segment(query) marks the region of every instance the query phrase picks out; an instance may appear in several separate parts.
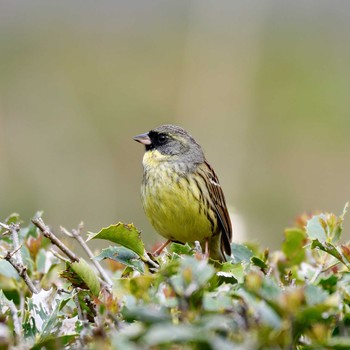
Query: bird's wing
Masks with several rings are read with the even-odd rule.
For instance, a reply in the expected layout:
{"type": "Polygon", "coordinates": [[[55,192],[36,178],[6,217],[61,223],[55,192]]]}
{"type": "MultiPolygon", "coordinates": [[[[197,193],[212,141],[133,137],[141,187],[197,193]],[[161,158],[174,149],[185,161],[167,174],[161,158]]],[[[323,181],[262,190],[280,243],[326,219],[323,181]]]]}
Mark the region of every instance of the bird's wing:
{"type": "Polygon", "coordinates": [[[202,169],[205,173],[208,179],[207,183],[208,189],[212,199],[214,206],[216,212],[219,219],[219,225],[221,226],[222,232],[221,238],[224,250],[227,255],[231,255],[231,251],[232,229],[231,222],[227,208],[225,198],[221,186],[217,177],[213,169],[206,160],[202,165],[202,169]]]}

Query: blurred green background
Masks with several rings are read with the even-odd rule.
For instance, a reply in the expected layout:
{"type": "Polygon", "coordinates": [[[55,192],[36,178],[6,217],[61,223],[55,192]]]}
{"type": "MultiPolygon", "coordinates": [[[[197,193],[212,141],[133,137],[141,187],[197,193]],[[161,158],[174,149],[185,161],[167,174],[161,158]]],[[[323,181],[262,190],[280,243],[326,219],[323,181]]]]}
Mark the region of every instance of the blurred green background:
{"type": "Polygon", "coordinates": [[[37,209],[44,209],[44,219],[58,232],[59,224],[72,229],[83,219],[87,230],[94,231],[118,221],[133,222],[140,228],[149,247],[161,238],[154,233],[143,213],[139,193],[142,174],[141,161],[143,150],[131,137],[164,123],[178,124],[189,130],[203,147],[210,163],[214,166],[223,186],[228,203],[235,215],[233,222],[236,238],[255,240],[266,246],[277,247],[283,239],[283,228],[292,225],[298,214],[315,210],[325,210],[340,213],[346,201],[350,199],[349,184],[350,156],[350,2],[340,1],[180,1],[32,1],[2,0],[0,6],[0,211],[2,220],[13,211],[19,212],[27,221],[37,209]]]}

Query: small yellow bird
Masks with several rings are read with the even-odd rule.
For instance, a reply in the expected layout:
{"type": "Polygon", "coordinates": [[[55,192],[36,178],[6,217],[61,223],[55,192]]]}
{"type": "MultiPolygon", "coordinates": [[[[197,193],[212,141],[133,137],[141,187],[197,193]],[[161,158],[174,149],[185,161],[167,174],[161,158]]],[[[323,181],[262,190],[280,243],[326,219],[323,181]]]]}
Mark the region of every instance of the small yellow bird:
{"type": "Polygon", "coordinates": [[[200,146],[187,131],[180,127],[173,125],[163,125],[146,133],[135,136],[134,140],[145,145],[145,153],[143,159],[143,165],[144,171],[141,192],[142,201],[145,212],[155,230],[168,240],[155,253],[160,253],[170,241],[185,243],[199,241],[206,256],[219,261],[226,261],[225,252],[229,257],[231,253],[232,227],[223,193],[216,174],[207,161],[200,146]]]}

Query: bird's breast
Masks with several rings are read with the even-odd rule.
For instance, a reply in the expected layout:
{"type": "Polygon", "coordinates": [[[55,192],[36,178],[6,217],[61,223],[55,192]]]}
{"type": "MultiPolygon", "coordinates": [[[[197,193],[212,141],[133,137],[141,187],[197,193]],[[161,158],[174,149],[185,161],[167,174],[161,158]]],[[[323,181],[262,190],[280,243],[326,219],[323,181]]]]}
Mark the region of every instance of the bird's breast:
{"type": "Polygon", "coordinates": [[[216,219],[214,214],[208,208],[205,198],[209,194],[205,192],[207,188],[203,182],[202,178],[196,178],[194,172],[189,172],[186,164],[179,162],[175,162],[159,161],[159,155],[154,154],[144,157],[144,176],[142,186],[142,199],[145,212],[157,232],[166,238],[183,242],[192,242],[196,240],[201,241],[211,236],[216,229],[216,219]]]}

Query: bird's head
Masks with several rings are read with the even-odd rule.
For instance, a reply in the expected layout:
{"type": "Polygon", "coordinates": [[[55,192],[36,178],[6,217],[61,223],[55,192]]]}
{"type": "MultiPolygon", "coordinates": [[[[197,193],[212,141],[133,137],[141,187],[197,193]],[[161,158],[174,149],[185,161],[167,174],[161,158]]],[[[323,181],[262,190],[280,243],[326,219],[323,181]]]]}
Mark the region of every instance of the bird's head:
{"type": "Polygon", "coordinates": [[[189,161],[197,164],[204,162],[205,158],[202,150],[200,146],[187,131],[178,126],[172,125],[163,125],[145,133],[136,136],[132,139],[145,145],[146,153],[151,152],[157,154],[157,158],[160,160],[175,161],[189,161]]]}

